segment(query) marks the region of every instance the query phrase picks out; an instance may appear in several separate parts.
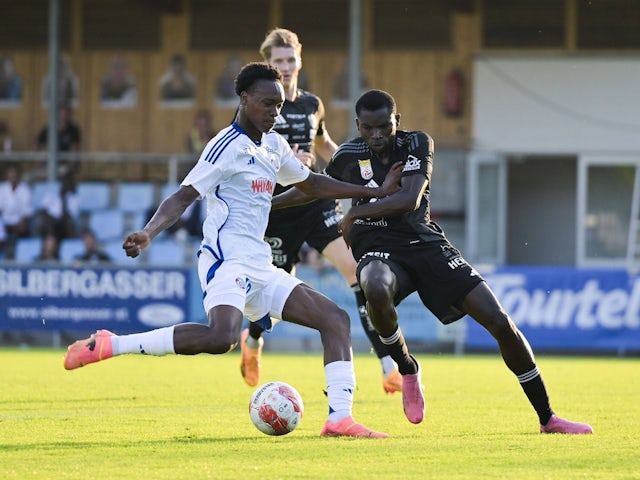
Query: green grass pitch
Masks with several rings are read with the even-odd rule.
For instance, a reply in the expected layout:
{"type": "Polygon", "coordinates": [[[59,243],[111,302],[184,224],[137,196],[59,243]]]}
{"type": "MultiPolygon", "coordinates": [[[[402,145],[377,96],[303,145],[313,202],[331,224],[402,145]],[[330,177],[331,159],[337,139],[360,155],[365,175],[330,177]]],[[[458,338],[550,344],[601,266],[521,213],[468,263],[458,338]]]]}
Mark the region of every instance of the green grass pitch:
{"type": "Polygon", "coordinates": [[[296,431],[284,437],[269,437],[259,432],[249,421],[248,404],[253,388],[247,387],[240,378],[238,352],[220,356],[164,357],[123,356],[68,373],[62,368],[62,350],[0,349],[0,478],[9,479],[386,479],[640,479],[640,359],[538,357],[538,363],[550,391],[553,407],[563,417],[592,423],[596,433],[591,436],[539,435],[537,419],[516,380],[497,355],[478,356],[420,355],[427,398],[427,416],[421,425],[412,425],[403,417],[401,395],[385,396],[381,386],[381,371],[374,355],[359,354],[354,357],[358,384],[355,397],[354,418],[373,428],[388,432],[392,437],[386,440],[319,438],[319,433],[327,413],[321,354],[264,353],[262,381],[281,380],[296,386],[305,401],[304,419],[296,431]]]}

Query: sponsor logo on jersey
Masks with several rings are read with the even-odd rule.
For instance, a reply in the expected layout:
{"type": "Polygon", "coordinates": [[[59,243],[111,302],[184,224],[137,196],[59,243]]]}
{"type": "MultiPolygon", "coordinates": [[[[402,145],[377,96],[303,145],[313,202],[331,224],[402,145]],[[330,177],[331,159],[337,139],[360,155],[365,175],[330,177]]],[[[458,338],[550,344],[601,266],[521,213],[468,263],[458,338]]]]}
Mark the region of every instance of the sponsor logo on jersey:
{"type": "Polygon", "coordinates": [[[450,260],[448,263],[449,268],[453,270],[459,267],[461,267],[467,265],[466,261],[461,256],[457,256],[450,260]]]}
{"type": "Polygon", "coordinates": [[[248,163],[248,165],[254,165],[255,163],[255,157],[252,156],[249,160],[248,163]]]}
{"type": "Polygon", "coordinates": [[[375,252],[369,252],[365,253],[363,257],[373,257],[380,258],[389,259],[390,255],[389,253],[385,252],[377,252],[373,251],[375,252]]]}
{"type": "Polygon", "coordinates": [[[274,184],[272,180],[264,178],[260,178],[252,180],[251,184],[251,188],[252,192],[257,193],[272,193],[274,188],[274,184]]]}
{"type": "Polygon", "coordinates": [[[369,180],[373,178],[373,172],[370,158],[365,160],[359,160],[358,162],[360,169],[361,177],[366,180],[369,180]]]}
{"type": "Polygon", "coordinates": [[[416,157],[412,155],[408,155],[408,157],[403,169],[403,173],[404,172],[419,170],[421,165],[421,160],[416,157]]]}
{"type": "Polygon", "coordinates": [[[325,215],[324,222],[325,227],[330,227],[339,223],[342,218],[342,215],[340,215],[334,212],[333,215],[329,216],[325,215]]]}
{"type": "Polygon", "coordinates": [[[278,249],[282,248],[283,242],[282,238],[278,237],[266,237],[265,235],[264,239],[270,246],[273,249],[278,249]]]}

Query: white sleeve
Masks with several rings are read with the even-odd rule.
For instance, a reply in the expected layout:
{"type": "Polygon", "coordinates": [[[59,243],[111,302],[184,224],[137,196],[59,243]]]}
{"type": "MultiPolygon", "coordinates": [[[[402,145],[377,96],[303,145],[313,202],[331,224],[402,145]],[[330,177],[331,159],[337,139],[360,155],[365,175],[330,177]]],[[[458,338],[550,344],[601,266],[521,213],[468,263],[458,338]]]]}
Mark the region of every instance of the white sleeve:
{"type": "Polygon", "coordinates": [[[223,168],[224,162],[219,161],[214,164],[201,159],[194,166],[181,183],[181,186],[191,186],[197,190],[199,194],[199,199],[204,198],[208,192],[220,184],[225,177],[225,169],[223,168]]]}
{"type": "Polygon", "coordinates": [[[300,182],[306,180],[310,174],[310,170],[301,162],[295,156],[286,141],[282,140],[281,145],[281,165],[277,177],[277,183],[284,186],[300,182]]]}

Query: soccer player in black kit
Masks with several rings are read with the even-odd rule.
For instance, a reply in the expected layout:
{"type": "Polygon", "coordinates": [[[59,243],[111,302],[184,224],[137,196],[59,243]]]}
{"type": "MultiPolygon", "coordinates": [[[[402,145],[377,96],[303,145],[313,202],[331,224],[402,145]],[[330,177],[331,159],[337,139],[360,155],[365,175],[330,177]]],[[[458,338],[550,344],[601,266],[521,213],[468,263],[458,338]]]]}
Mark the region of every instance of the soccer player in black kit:
{"type": "MultiPolygon", "coordinates": [[[[272,248],[273,264],[292,273],[304,241],[327,258],[340,272],[354,291],[361,322],[381,363],[383,371],[383,390],[389,394],[401,390],[402,378],[367,316],[364,296],[356,281],[356,263],[337,227],[343,214],[337,201],[323,199],[304,205],[271,212],[265,238],[272,248]]],[[[320,97],[298,88],[298,78],[301,67],[301,54],[302,46],[296,34],[290,30],[278,28],[267,33],[259,51],[266,61],[279,70],[283,77],[286,99],[273,129],[285,138],[301,161],[313,170],[321,170],[338,148],[326,129],[324,122],[324,107],[320,97]]],[[[263,328],[255,322],[251,322],[249,327],[241,333],[241,373],[246,383],[252,387],[259,383],[263,328]]],[[[277,185],[274,194],[286,191],[284,187],[277,185]]]]}
{"type": "MultiPolygon", "coordinates": [[[[550,405],[548,393],[528,342],[502,307],[485,281],[447,239],[442,229],[429,218],[429,192],[433,164],[434,146],[432,138],[423,131],[405,131],[396,129],[400,119],[393,97],[382,90],[370,90],[361,96],[355,106],[359,137],[340,146],[325,170],[326,174],[346,182],[374,187],[381,184],[392,165],[400,161],[404,164],[399,192],[381,199],[353,199],[351,208],[341,222],[342,233],[358,262],[357,273],[359,282],[365,294],[369,316],[403,377],[403,407],[409,422],[419,423],[423,420],[425,408],[420,365],[409,352],[398,322],[396,306],[412,292],[417,291],[424,305],[445,325],[468,315],[488,330],[496,340],[505,363],[517,378],[538,416],[541,433],[585,434],[594,432],[590,425],[563,419],[555,415],[550,405]]],[[[303,202],[303,196],[295,189],[273,200],[273,208],[292,204],[294,197],[303,202]]]]}

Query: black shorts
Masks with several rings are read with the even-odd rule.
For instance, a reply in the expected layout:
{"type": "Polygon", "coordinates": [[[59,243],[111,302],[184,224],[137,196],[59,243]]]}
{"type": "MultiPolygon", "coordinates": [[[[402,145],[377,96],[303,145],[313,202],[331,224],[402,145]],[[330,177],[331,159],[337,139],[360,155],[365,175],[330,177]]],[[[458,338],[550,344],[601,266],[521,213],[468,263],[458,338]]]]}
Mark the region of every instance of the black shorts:
{"type": "Polygon", "coordinates": [[[475,269],[466,262],[458,250],[446,240],[402,246],[393,246],[366,253],[359,260],[356,273],[359,281],[362,269],[372,261],[378,260],[388,265],[397,278],[398,291],[394,299],[395,306],[416,290],[423,304],[444,324],[449,324],[464,316],[460,306],[466,295],[478,284],[484,280],[475,269]]]}
{"type": "Polygon", "coordinates": [[[265,239],[271,246],[273,264],[290,272],[295,264],[300,260],[299,254],[304,241],[319,252],[323,251],[329,243],[342,236],[337,227],[342,217],[342,212],[338,203],[334,200],[318,200],[309,204],[271,211],[268,225],[265,235],[265,239]]]}

